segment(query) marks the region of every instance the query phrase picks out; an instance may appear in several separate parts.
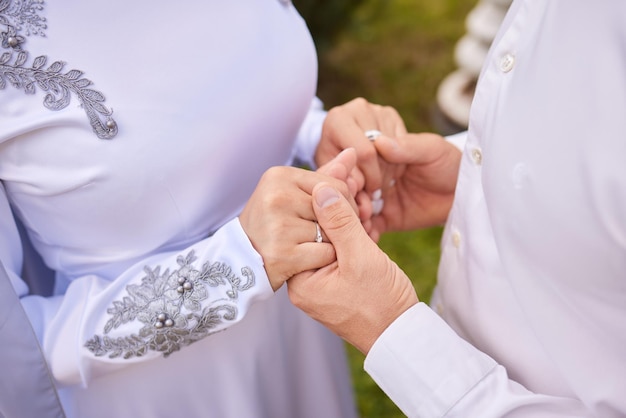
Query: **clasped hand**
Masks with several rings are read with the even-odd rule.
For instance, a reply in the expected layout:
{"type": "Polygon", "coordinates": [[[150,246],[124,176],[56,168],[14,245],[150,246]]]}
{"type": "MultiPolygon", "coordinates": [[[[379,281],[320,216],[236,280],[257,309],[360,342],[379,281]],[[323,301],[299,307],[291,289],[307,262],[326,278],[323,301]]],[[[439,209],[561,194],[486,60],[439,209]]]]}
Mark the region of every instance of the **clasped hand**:
{"type": "MultiPolygon", "coordinates": [[[[346,200],[330,182],[323,182],[314,186],[312,194],[314,214],[336,252],[336,261],[315,271],[304,271],[288,280],[289,297],[294,304],[365,354],[391,323],[419,301],[412,283],[403,271],[368,237],[368,233],[346,200]]],[[[377,152],[393,170],[395,182],[382,190],[384,205],[380,214],[372,216],[370,237],[390,229],[403,230],[433,225],[444,221],[451,207],[461,155],[457,149],[435,134],[408,134],[399,138],[379,137],[375,142],[377,152]]]]}
{"type": "Polygon", "coordinates": [[[273,289],[277,290],[288,280],[289,295],[294,304],[366,353],[381,332],[399,315],[418,301],[411,283],[402,270],[379,249],[376,242],[382,233],[392,230],[400,231],[437,225],[445,221],[452,203],[461,153],[440,136],[433,134],[409,134],[395,111],[358,99],[328,112],[316,158],[321,167],[316,171],[287,167],[274,167],[265,173],[240,216],[241,225],[255,248],[261,255],[273,289]],[[363,134],[369,129],[378,130],[383,134],[372,141],[363,134]],[[317,222],[324,238],[323,242],[316,242],[317,222]],[[377,199],[381,204],[377,209],[372,206],[377,199]]]}

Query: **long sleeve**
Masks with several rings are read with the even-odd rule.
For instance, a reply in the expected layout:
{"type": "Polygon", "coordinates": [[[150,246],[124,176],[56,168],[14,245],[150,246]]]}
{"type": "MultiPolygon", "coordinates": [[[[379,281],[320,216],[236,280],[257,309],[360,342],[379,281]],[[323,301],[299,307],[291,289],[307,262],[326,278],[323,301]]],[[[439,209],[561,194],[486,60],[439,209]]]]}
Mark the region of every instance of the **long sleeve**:
{"type": "Polygon", "coordinates": [[[484,418],[509,417],[590,417],[594,416],[580,400],[531,392],[508,377],[506,369],[490,357],[474,347],[460,337],[424,303],[419,303],[396,320],[375,343],[365,360],[365,369],[408,417],[477,417],[484,418]]]}
{"type": "Polygon", "coordinates": [[[422,303],[408,311],[386,330],[369,353],[364,367],[410,417],[622,417],[626,415],[626,281],[626,244],[625,201],[626,171],[623,166],[626,92],[625,4],[621,2],[546,2],[538,0],[515,0],[486,58],[475,92],[453,205],[442,236],[438,283],[430,303],[434,312],[422,303]],[[584,21],[589,30],[583,33],[572,22],[584,21]]]}
{"type": "Polygon", "coordinates": [[[0,181],[0,256],[8,275],[15,290],[18,295],[23,295],[28,292],[28,288],[24,282],[20,277],[21,267],[22,269],[23,253],[18,230],[13,218],[11,209],[6,194],[4,187],[0,181]]]}
{"type": "Polygon", "coordinates": [[[309,110],[305,119],[299,130],[294,149],[293,159],[299,164],[304,164],[314,169],[317,168],[314,159],[315,151],[320,140],[322,131],[322,126],[327,114],[323,107],[323,104],[319,98],[315,97],[312,101],[309,110]]]}
{"type": "MultiPolygon", "coordinates": [[[[99,4],[38,2],[36,6],[14,2],[0,13],[20,40],[14,50],[5,41],[2,54],[0,126],[0,256],[42,345],[68,417],[184,416],[189,417],[352,417],[349,388],[341,342],[290,304],[285,291],[273,293],[261,260],[236,220],[266,169],[291,162],[295,140],[315,96],[317,63],[314,45],[305,23],[289,0],[198,2],[178,8],[142,1],[99,4]],[[22,272],[21,230],[54,277],[33,275],[28,263],[22,272]],[[36,296],[32,280],[55,285],[51,296],[36,296]],[[161,28],[168,21],[163,36],[154,37],[150,28],[161,28]],[[29,25],[12,25],[23,20],[29,25]]],[[[300,154],[308,159],[312,150],[304,149],[300,154]]]]}
{"type": "MultiPolygon", "coordinates": [[[[273,292],[264,270],[262,261],[241,229],[238,220],[234,219],[218,230],[213,236],[180,251],[157,253],[129,268],[113,280],[91,275],[78,278],[72,281],[64,295],[47,298],[36,296],[24,296],[22,301],[39,336],[54,375],[62,384],[85,383],[93,378],[128,365],[170,355],[196,341],[222,330],[240,321],[255,302],[272,296],[273,292]]],[[[7,240],[3,234],[3,248],[19,248],[19,243],[7,240]]],[[[16,280],[16,288],[24,295],[26,288],[21,280],[16,280]]],[[[10,263],[13,276],[18,277],[16,263],[10,263]]],[[[3,212],[3,224],[7,224],[7,214],[3,212]]]]}
{"type": "MultiPolygon", "coordinates": [[[[77,8],[69,16],[66,9],[49,3],[36,11],[50,26],[40,26],[45,36],[24,36],[23,52],[6,55],[3,69],[36,79],[50,66],[60,78],[58,103],[50,106],[45,83],[8,84],[2,92],[3,105],[0,114],[0,177],[12,208],[39,254],[57,278],[53,297],[30,296],[25,283],[20,279],[22,258],[14,219],[8,207],[2,211],[2,227],[12,231],[1,236],[2,256],[41,342],[54,375],[62,384],[85,383],[114,370],[171,354],[199,339],[238,323],[256,301],[273,296],[259,255],[255,252],[236,219],[262,174],[270,167],[288,163],[296,137],[314,97],[317,67],[314,44],[301,17],[289,2],[268,1],[226,5],[202,4],[203,14],[180,9],[167,15],[184,45],[172,36],[154,42],[137,35],[137,20],[148,27],[160,24],[164,11],[158,10],[148,17],[143,13],[154,6],[146,1],[121,14],[77,8]],[[102,50],[123,40],[125,47],[116,51],[114,59],[87,51],[102,50]],[[115,134],[103,139],[98,127],[108,119],[111,115],[115,134]],[[190,60],[168,59],[171,50],[190,60]],[[81,106],[84,93],[95,100],[81,106]],[[184,75],[192,63],[194,76],[184,75]],[[102,120],[88,119],[97,113],[102,120]],[[88,36],[74,36],[83,30],[88,36]]],[[[314,134],[304,134],[314,143],[314,134]]]]}

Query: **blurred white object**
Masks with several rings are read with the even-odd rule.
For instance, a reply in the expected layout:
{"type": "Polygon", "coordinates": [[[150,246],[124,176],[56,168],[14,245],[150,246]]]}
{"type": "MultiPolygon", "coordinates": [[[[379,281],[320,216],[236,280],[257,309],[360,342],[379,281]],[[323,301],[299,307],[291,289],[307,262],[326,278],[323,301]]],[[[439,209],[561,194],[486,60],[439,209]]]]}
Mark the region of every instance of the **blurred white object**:
{"type": "Polygon", "coordinates": [[[461,128],[467,128],[469,119],[469,113],[475,85],[487,52],[510,5],[513,0],[480,0],[477,4],[469,13],[466,20],[467,33],[457,43],[455,47],[454,56],[458,69],[447,76],[440,84],[437,94],[437,104],[442,113],[453,123],[461,128]]]}

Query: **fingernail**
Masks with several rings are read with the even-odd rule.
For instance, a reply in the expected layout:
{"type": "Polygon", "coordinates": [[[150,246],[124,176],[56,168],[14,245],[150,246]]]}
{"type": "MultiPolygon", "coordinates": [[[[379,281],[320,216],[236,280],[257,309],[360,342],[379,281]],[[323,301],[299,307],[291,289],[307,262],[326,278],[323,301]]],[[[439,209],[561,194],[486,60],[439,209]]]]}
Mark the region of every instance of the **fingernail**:
{"type": "Polygon", "coordinates": [[[385,137],[385,140],[389,142],[392,146],[394,150],[395,150],[399,149],[399,145],[397,140],[395,138],[389,137],[385,137]]]}
{"type": "Polygon", "coordinates": [[[381,189],[377,189],[377,190],[373,192],[372,197],[373,200],[379,200],[382,196],[382,191],[381,189]]]}
{"type": "Polygon", "coordinates": [[[372,210],[374,215],[378,215],[382,212],[384,205],[384,201],[383,199],[379,199],[377,200],[373,200],[372,203],[372,210]]]}
{"type": "Polygon", "coordinates": [[[339,194],[334,188],[327,186],[318,189],[315,196],[316,203],[319,207],[323,208],[328,206],[334,203],[339,200],[339,194]]]}

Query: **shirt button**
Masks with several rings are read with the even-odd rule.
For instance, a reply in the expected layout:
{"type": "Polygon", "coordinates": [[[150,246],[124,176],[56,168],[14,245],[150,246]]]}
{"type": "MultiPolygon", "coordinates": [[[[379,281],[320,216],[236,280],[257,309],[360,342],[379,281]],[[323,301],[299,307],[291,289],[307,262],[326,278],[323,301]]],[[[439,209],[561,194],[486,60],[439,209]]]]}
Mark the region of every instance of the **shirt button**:
{"type": "Polygon", "coordinates": [[[461,234],[457,231],[455,231],[452,235],[452,242],[454,246],[454,247],[459,248],[461,244],[461,234]]]}
{"type": "Polygon", "coordinates": [[[480,165],[482,164],[482,153],[480,149],[478,148],[473,148],[471,151],[471,157],[475,164],[480,165]]]}
{"type": "Polygon", "coordinates": [[[500,60],[500,70],[506,73],[512,70],[515,64],[515,56],[511,54],[505,54],[500,60]]]}

